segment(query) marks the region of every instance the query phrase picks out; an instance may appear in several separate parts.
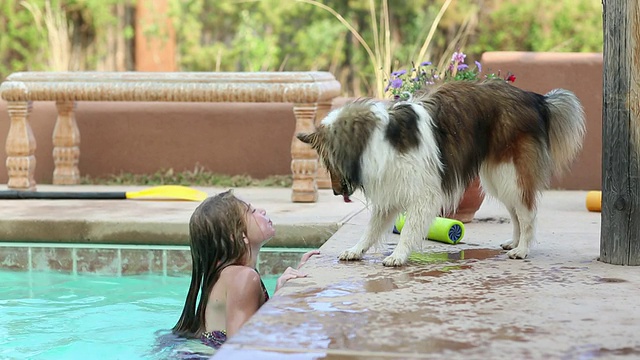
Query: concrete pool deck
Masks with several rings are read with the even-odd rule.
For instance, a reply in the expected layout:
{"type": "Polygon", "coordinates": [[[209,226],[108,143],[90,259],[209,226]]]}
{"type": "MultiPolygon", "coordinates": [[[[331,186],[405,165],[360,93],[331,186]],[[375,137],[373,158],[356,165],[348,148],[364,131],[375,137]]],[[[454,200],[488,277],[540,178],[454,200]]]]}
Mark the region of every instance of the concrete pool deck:
{"type": "MultiPolygon", "coordinates": [[[[182,201],[121,200],[0,200],[0,242],[63,242],[101,244],[125,244],[188,245],[188,221],[198,202],[182,201]]],[[[291,190],[287,188],[236,188],[234,193],[258,207],[265,208],[275,224],[277,235],[267,246],[286,247],[319,247],[345,222],[365,208],[360,202],[344,203],[332,194],[330,190],[321,190],[317,203],[294,203],[290,202],[291,190]]],[[[38,185],[38,191],[99,192],[133,192],[149,188],[149,186],[66,186],[38,185]]],[[[212,188],[193,187],[213,196],[227,188],[212,188]]]]}
{"type": "MultiPolygon", "coordinates": [[[[310,277],[290,281],[215,355],[214,359],[461,359],[549,359],[640,358],[640,267],[613,266],[599,262],[600,214],[587,212],[584,203],[586,191],[548,191],[543,196],[538,217],[538,239],[527,260],[509,260],[498,245],[512,235],[507,213],[496,201],[485,200],[474,221],[467,224],[464,242],[455,246],[425,240],[423,251],[428,254],[402,268],[384,268],[381,262],[390,247],[366,254],[363,261],[346,263],[336,260],[339,252],[357,242],[370,216],[358,193],[352,203],[344,203],[329,190],[321,190],[319,202],[311,204],[291,204],[289,189],[259,188],[237,188],[236,193],[268,211],[280,232],[289,232],[298,237],[294,230],[299,228],[333,226],[338,230],[321,246],[321,256],[313,257],[303,268],[310,277]]],[[[182,236],[196,203],[122,200],[98,201],[0,200],[0,231],[5,241],[60,241],[45,236],[61,232],[84,231],[78,239],[93,243],[108,243],[110,234],[136,229],[140,236],[168,231],[182,236]],[[11,237],[19,228],[33,239],[11,237]]],[[[134,191],[141,187],[61,187],[40,185],[39,190],[89,191],[134,191]]],[[[388,234],[389,246],[397,240],[397,235],[388,234]]],[[[202,188],[211,195],[224,189],[202,188]]]]}
{"type": "MultiPolygon", "coordinates": [[[[215,355],[214,359],[449,359],[545,359],[640,358],[640,267],[611,266],[598,261],[600,241],[600,214],[585,211],[585,191],[549,191],[544,194],[538,217],[538,239],[527,260],[509,260],[498,245],[512,235],[507,211],[494,201],[485,201],[472,223],[467,224],[464,243],[454,246],[425,240],[424,252],[430,254],[401,268],[384,268],[381,263],[389,248],[368,255],[360,262],[339,262],[336,257],[344,249],[357,241],[370,215],[365,211],[350,219],[321,247],[322,255],[309,261],[303,268],[310,277],[291,281],[275,296],[215,355]]],[[[389,243],[397,242],[397,236],[389,234],[389,243]]]]}

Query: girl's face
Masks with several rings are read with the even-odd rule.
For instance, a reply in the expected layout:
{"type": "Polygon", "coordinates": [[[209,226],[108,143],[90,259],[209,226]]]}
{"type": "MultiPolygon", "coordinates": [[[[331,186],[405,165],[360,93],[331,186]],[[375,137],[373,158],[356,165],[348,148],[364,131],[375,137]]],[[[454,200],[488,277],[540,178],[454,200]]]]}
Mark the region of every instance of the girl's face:
{"type": "Polygon", "coordinates": [[[276,233],[271,220],[266,214],[265,209],[255,208],[250,204],[248,204],[248,210],[245,214],[245,219],[247,227],[247,232],[246,236],[250,243],[257,244],[262,244],[273,237],[276,233]]]}

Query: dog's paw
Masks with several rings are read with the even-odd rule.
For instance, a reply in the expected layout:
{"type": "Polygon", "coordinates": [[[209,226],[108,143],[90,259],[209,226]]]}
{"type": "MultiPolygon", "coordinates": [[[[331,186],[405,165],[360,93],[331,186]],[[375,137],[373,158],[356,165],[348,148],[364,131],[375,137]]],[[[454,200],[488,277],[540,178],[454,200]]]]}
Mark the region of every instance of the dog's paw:
{"type": "Polygon", "coordinates": [[[518,244],[513,240],[509,240],[499,245],[505,250],[510,250],[516,248],[518,244]]]}
{"type": "Polygon", "coordinates": [[[353,248],[351,248],[344,251],[340,254],[338,258],[342,260],[348,261],[361,260],[363,255],[363,252],[353,248]]]}
{"type": "Polygon", "coordinates": [[[388,256],[383,260],[383,265],[389,267],[397,267],[405,265],[407,261],[407,257],[402,257],[392,254],[388,256]]]}
{"type": "Polygon", "coordinates": [[[529,250],[523,247],[517,247],[507,252],[508,257],[512,259],[524,259],[527,257],[529,250]]]}

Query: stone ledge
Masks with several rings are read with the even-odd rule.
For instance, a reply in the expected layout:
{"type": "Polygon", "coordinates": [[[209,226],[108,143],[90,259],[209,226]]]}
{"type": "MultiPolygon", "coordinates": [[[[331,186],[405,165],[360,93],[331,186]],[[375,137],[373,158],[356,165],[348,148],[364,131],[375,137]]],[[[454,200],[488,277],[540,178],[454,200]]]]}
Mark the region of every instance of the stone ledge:
{"type": "MultiPolygon", "coordinates": [[[[90,244],[122,244],[145,245],[189,245],[188,232],[188,224],[184,223],[152,222],[140,222],[69,220],[13,219],[11,220],[0,220],[0,241],[7,242],[35,242],[90,244]]],[[[269,247],[295,247],[318,248],[339,229],[339,223],[326,223],[324,224],[304,224],[296,225],[290,224],[276,225],[276,235],[269,243],[269,247]]]]}
{"type": "Polygon", "coordinates": [[[152,101],[175,102],[280,102],[311,103],[331,100],[339,95],[341,86],[331,73],[315,71],[283,72],[107,72],[93,71],[75,72],[20,72],[9,75],[0,87],[0,96],[7,101],[152,101]]]}

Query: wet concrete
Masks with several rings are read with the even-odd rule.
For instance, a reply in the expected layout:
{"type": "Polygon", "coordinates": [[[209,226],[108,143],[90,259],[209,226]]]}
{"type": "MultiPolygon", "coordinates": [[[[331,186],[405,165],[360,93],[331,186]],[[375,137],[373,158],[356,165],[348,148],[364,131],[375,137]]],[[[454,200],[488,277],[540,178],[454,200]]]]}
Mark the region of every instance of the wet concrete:
{"type": "Polygon", "coordinates": [[[357,242],[369,217],[366,211],[349,220],[321,249],[323,255],[311,259],[303,268],[310,277],[291,281],[264,306],[219,352],[213,359],[414,359],[490,359],[494,358],[547,359],[640,358],[640,268],[609,265],[599,262],[600,213],[587,213],[584,207],[584,192],[550,192],[545,195],[539,213],[538,240],[526,260],[510,260],[499,246],[511,233],[507,212],[494,202],[485,202],[473,223],[467,224],[465,239],[458,246],[425,241],[421,252],[413,254],[408,265],[398,268],[384,268],[381,262],[397,240],[397,235],[388,234],[388,244],[366,254],[361,262],[340,262],[337,258],[338,253],[357,242]]]}

